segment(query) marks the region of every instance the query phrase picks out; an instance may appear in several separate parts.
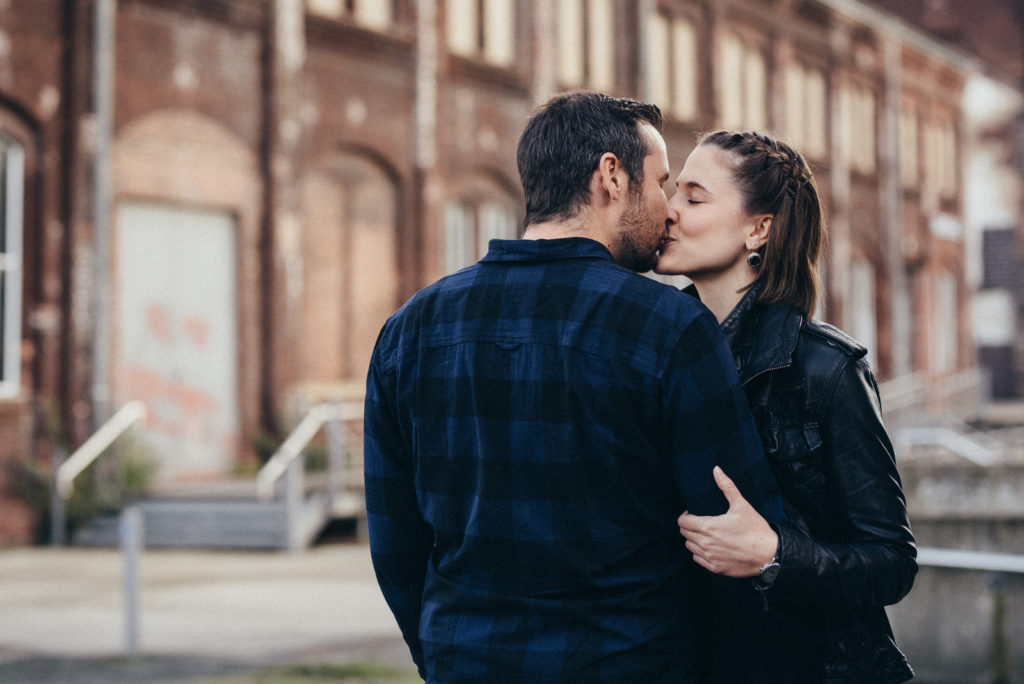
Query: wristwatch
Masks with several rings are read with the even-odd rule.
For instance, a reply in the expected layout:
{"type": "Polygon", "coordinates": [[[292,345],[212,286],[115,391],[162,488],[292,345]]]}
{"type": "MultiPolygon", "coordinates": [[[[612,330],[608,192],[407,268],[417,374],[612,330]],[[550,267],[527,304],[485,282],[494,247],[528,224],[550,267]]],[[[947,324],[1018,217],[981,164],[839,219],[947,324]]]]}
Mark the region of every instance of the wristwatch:
{"type": "Polygon", "coordinates": [[[780,572],[781,566],[776,557],[773,557],[770,561],[764,564],[760,569],[759,575],[755,583],[757,589],[763,591],[771,587],[780,572]]]}
{"type": "Polygon", "coordinates": [[[761,566],[759,575],[753,582],[755,590],[760,594],[765,612],[769,612],[769,603],[767,590],[771,587],[780,572],[781,567],[776,555],[773,559],[761,566]]]}

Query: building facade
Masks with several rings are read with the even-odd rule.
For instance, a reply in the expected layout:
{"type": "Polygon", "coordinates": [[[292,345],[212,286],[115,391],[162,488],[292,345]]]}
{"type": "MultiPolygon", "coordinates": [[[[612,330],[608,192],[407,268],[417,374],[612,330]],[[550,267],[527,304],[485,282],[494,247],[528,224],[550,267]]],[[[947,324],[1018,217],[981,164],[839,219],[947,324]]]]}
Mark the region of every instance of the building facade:
{"type": "Polygon", "coordinates": [[[533,107],[565,89],[590,88],[656,102],[666,113],[665,137],[674,171],[680,169],[699,132],[716,127],[771,129],[806,153],[826,201],[831,236],[822,317],[866,343],[879,378],[909,389],[946,385],[961,391],[975,366],[968,322],[969,289],[964,258],[961,97],[972,63],[881,13],[843,0],[39,0],[0,4],[0,137],[3,201],[0,270],[3,302],[0,450],[7,486],[0,507],[0,543],[26,541],[38,520],[10,491],[18,468],[46,469],[55,448],[77,447],[119,405],[138,398],[149,406],[146,434],[164,480],[217,479],[254,460],[254,442],[260,434],[281,435],[309,402],[359,398],[376,333],[387,316],[418,288],[479,258],[491,238],[517,236],[524,211],[515,164],[515,143],[533,107]]]}
{"type": "Polygon", "coordinates": [[[902,17],[946,43],[976,54],[982,68],[969,79],[963,100],[964,136],[970,143],[964,159],[964,220],[975,243],[968,251],[969,284],[978,290],[973,297],[974,341],[992,398],[1017,400],[1024,395],[1024,277],[1020,276],[1024,262],[1024,128],[1024,4],[1015,0],[980,0],[970,3],[941,0],[907,2],[903,0],[870,0],[871,4],[902,17]]]}

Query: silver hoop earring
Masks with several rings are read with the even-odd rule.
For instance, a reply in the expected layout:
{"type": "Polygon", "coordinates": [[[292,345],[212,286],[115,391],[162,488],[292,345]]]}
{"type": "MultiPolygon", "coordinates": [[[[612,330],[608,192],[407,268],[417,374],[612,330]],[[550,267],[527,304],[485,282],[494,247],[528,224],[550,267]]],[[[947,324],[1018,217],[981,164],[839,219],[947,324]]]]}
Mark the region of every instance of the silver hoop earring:
{"type": "Polygon", "coordinates": [[[751,251],[746,258],[747,264],[753,268],[758,268],[762,263],[763,259],[761,254],[757,251],[751,251]]]}

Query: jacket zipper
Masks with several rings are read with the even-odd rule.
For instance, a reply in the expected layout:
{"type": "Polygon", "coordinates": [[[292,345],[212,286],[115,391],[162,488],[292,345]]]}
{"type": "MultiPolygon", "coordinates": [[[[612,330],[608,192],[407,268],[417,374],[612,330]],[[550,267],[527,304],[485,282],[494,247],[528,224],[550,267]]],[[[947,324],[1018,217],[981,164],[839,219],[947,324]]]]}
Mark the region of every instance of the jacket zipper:
{"type": "Polygon", "coordinates": [[[745,387],[747,385],[755,379],[759,377],[764,374],[778,370],[784,369],[792,366],[792,363],[788,363],[783,365],[769,368],[759,371],[749,378],[741,383],[741,386],[745,387]]]}

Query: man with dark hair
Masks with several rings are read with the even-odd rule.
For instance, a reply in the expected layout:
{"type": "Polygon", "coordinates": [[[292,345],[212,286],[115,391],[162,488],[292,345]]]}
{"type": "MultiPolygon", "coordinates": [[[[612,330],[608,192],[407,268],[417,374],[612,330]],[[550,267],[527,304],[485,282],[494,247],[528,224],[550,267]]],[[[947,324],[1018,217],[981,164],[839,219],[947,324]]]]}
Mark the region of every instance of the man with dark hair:
{"type": "Polygon", "coordinates": [[[653,106],[584,91],[556,97],[535,113],[519,141],[518,162],[527,203],[526,229],[522,240],[492,241],[487,255],[476,264],[424,288],[391,317],[380,333],[368,374],[365,425],[365,481],[371,553],[380,586],[423,677],[430,682],[694,682],[688,574],[694,567],[679,539],[675,519],[684,510],[708,516],[728,509],[711,473],[719,464],[768,521],[781,518],[781,502],[762,452],[731,357],[714,317],[691,297],[634,273],[651,268],[671,217],[663,185],[670,176],[659,111],[653,106]]]}

